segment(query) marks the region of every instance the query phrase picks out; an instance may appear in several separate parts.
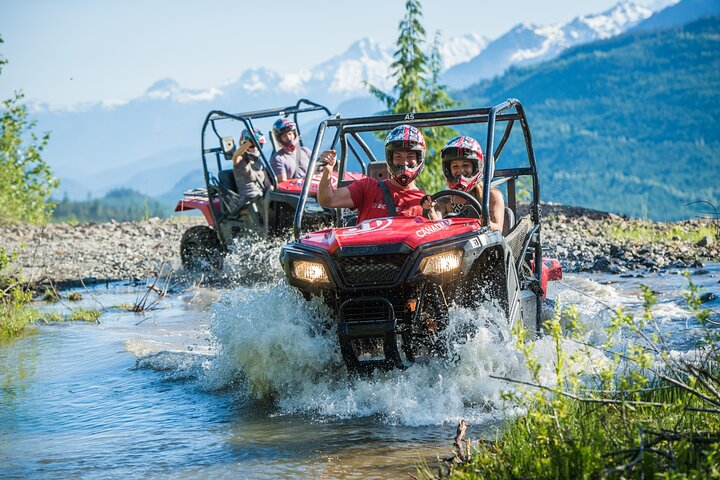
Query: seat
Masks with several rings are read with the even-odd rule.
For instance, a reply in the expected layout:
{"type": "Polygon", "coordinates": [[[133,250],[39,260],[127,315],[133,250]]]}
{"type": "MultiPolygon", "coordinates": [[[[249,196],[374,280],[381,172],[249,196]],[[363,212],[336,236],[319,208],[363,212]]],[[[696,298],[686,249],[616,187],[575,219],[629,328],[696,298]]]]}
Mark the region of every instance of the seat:
{"type": "Polygon", "coordinates": [[[510,231],[512,230],[515,225],[515,214],[510,208],[506,206],[505,209],[505,216],[503,226],[503,236],[507,236],[510,231]]]}
{"type": "Polygon", "coordinates": [[[218,180],[222,191],[224,190],[233,192],[237,194],[238,192],[233,171],[232,169],[228,169],[219,171],[218,176],[218,180]]]}
{"type": "Polygon", "coordinates": [[[368,163],[367,172],[367,176],[374,179],[379,180],[384,180],[388,178],[388,173],[387,166],[386,162],[382,161],[376,161],[368,163]]]}

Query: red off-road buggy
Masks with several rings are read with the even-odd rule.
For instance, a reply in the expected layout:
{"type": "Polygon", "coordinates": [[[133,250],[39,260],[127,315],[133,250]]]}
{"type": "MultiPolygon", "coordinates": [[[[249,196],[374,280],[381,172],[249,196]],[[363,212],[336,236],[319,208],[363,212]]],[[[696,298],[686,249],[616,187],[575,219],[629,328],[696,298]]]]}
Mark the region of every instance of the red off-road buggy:
{"type": "MultiPolygon", "coordinates": [[[[327,128],[337,128],[340,146],[338,170],[341,186],[352,181],[347,172],[348,152],[357,153],[350,143],[356,141],[371,161],[366,174],[380,178],[387,174],[385,161],[378,162],[359,134],[366,132],[384,132],[402,124],[410,124],[420,128],[453,126],[462,131],[487,127],[482,204],[466,194],[471,205],[464,217],[448,217],[434,222],[423,217],[410,218],[399,216],[369,220],[350,227],[341,227],[345,212],[337,212],[337,227],[300,235],[309,188],[304,185],[295,215],[294,230],[296,240],[283,247],[280,258],[289,283],[303,292],[307,298],[320,297],[334,312],[340,349],[349,371],[402,367],[425,355],[446,355],[442,338],[448,319],[448,308],[453,304],[469,307],[495,299],[510,323],[521,322],[532,331],[539,328],[542,304],[549,281],[563,277],[558,260],[542,259],[538,173],[526,116],[519,100],[511,99],[493,107],[451,111],[355,118],[330,118],[320,124],[315,144],[319,145],[327,128]],[[490,186],[504,189],[507,199],[506,232],[488,231],[490,186]],[[525,162],[516,161],[509,168],[496,169],[496,164],[517,123],[521,136],[513,141],[525,144],[525,162]],[[516,219],[516,182],[523,177],[529,179],[532,200],[528,214],[516,219]],[[499,123],[505,127],[499,145],[495,149],[496,127],[499,123]]],[[[458,191],[444,190],[432,195],[435,199],[447,195],[458,195],[458,191]]],[[[316,147],[309,168],[314,168],[318,153],[316,147]]]]}
{"type": "MultiPolygon", "coordinates": [[[[177,205],[174,211],[200,210],[207,221],[207,226],[195,226],[187,230],[182,237],[180,251],[183,266],[189,270],[220,269],[223,257],[236,238],[250,232],[266,237],[290,231],[304,181],[296,179],[279,183],[269,163],[269,158],[255,137],[250,139],[260,151],[260,160],[270,185],[266,188],[262,202],[248,204],[239,210],[231,203],[232,197],[238,192],[232,167],[232,157],[236,147],[235,140],[243,129],[252,132],[254,128],[263,122],[270,124],[279,117],[291,118],[297,126],[301,146],[300,121],[319,114],[321,119],[332,114],[328,108],[303,98],[293,106],[233,114],[216,110],[209,112],[202,126],[202,164],[207,188],[187,191],[177,205]]],[[[334,211],[319,207],[314,198],[319,178],[316,174],[302,206],[311,225],[331,225],[334,218],[334,211]]],[[[270,132],[266,130],[273,152],[278,148],[270,132]]]]}

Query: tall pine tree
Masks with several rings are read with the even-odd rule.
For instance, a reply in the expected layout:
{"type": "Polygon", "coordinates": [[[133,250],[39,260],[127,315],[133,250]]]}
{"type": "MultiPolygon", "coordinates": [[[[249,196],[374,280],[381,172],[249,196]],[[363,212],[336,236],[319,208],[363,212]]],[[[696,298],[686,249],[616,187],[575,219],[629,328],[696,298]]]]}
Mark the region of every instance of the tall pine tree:
{"type": "MultiPolygon", "coordinates": [[[[372,85],[368,85],[370,92],[387,106],[386,113],[414,113],[448,109],[456,104],[447,92],[447,87],[440,83],[442,60],[439,48],[439,33],[437,33],[429,56],[424,52],[425,30],[420,21],[422,17],[420,0],[406,0],[406,14],[399,24],[399,34],[396,44],[398,49],[394,54],[395,59],[391,66],[391,78],[395,78],[395,85],[392,93],[386,93],[372,85]]],[[[445,185],[439,154],[443,144],[457,133],[447,126],[422,129],[427,141],[426,171],[418,179],[418,183],[425,191],[432,192],[443,189],[445,185]]]]}

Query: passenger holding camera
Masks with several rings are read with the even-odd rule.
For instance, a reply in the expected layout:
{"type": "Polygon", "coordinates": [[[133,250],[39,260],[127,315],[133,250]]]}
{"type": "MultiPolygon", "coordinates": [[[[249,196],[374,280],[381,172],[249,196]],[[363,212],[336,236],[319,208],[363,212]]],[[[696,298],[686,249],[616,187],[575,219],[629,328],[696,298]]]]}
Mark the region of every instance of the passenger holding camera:
{"type": "MultiPolygon", "coordinates": [[[[243,129],[240,138],[240,145],[233,155],[233,175],[235,179],[237,189],[238,197],[236,201],[238,208],[242,208],[247,204],[255,201],[263,196],[267,186],[267,177],[260,159],[260,152],[251,138],[251,135],[247,129],[243,129]]],[[[258,129],[254,129],[253,133],[257,143],[261,148],[265,141],[263,134],[258,129]]]]}

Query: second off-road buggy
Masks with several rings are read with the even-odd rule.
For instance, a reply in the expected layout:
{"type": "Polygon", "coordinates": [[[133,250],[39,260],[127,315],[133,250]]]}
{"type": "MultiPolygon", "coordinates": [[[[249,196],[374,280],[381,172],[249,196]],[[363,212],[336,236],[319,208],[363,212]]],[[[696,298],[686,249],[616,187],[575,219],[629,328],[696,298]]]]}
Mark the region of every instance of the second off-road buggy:
{"type": "MultiPolygon", "coordinates": [[[[510,323],[521,322],[532,331],[539,329],[542,304],[548,281],[562,278],[559,261],[542,258],[538,173],[527,119],[519,100],[511,99],[493,107],[439,112],[352,118],[331,118],[320,124],[315,145],[319,145],[326,129],[337,128],[340,147],[338,164],[340,185],[347,184],[348,144],[364,132],[384,132],[402,124],[410,124],[420,128],[447,126],[478,129],[487,126],[482,203],[462,192],[446,190],[435,193],[433,199],[448,195],[461,195],[470,203],[463,217],[448,217],[434,222],[423,217],[397,216],[368,220],[352,227],[342,227],[342,212],[337,212],[337,227],[300,235],[309,189],[303,188],[295,215],[294,230],[296,240],[282,248],[280,259],[289,282],[309,298],[316,295],[332,309],[342,358],[350,371],[402,367],[422,356],[447,354],[443,337],[449,320],[448,309],[453,304],[468,307],[495,300],[510,323]],[[489,231],[489,193],[492,186],[503,188],[507,196],[505,232],[489,231]],[[525,162],[512,162],[516,165],[496,170],[496,164],[516,124],[522,136],[517,142],[525,144],[525,162]],[[528,214],[517,219],[516,182],[522,178],[529,179],[531,202],[528,214]],[[498,124],[506,126],[500,141],[495,149],[496,128],[498,124]]],[[[385,161],[376,161],[370,149],[362,148],[371,160],[367,174],[380,178],[387,173],[385,161]]],[[[314,168],[318,153],[316,146],[309,168],[314,168]]]]}
{"type": "MultiPolygon", "coordinates": [[[[251,232],[265,238],[290,231],[304,180],[296,179],[279,183],[258,140],[253,135],[251,140],[260,151],[260,160],[268,182],[261,202],[253,202],[239,208],[233,202],[233,197],[237,197],[238,190],[233,173],[232,158],[237,146],[235,140],[243,129],[253,132],[259,122],[271,122],[278,118],[287,117],[295,123],[301,147],[303,143],[299,121],[318,114],[323,118],[332,114],[327,107],[302,98],[294,105],[278,108],[233,114],[217,110],[210,111],[203,122],[201,140],[202,164],[206,187],[185,192],[174,211],[200,210],[208,224],[191,227],[183,235],[180,248],[182,264],[188,270],[209,270],[221,268],[224,253],[237,237],[251,232]]],[[[314,185],[304,203],[304,209],[312,225],[331,224],[335,211],[320,208],[313,199],[318,179],[311,177],[314,185]]],[[[273,154],[279,147],[274,142],[273,135],[268,132],[273,154]]]]}

